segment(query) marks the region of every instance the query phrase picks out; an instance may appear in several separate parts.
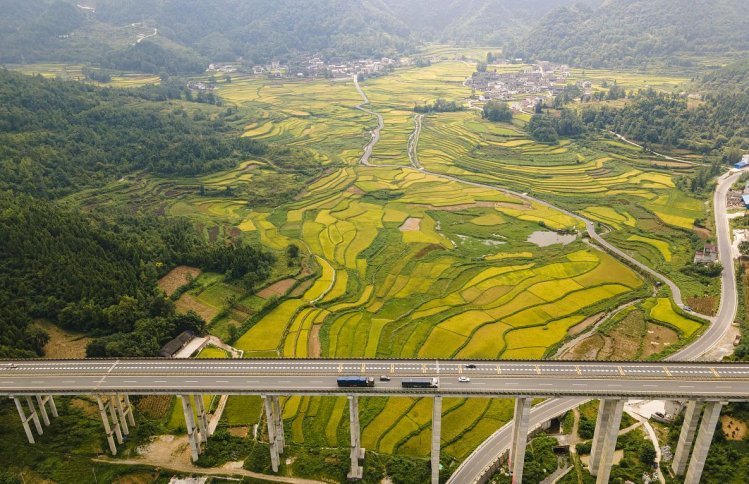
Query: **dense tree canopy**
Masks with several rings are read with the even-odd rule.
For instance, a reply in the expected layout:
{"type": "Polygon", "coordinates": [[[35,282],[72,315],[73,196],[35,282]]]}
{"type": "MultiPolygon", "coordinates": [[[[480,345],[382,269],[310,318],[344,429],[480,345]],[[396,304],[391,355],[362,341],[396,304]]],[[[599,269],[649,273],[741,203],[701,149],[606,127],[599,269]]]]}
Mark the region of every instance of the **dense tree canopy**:
{"type": "Polygon", "coordinates": [[[722,150],[728,146],[749,147],[749,92],[727,90],[705,95],[703,102],[691,107],[687,99],[681,96],[668,95],[649,90],[642,92],[623,108],[619,109],[606,106],[583,109],[582,118],[586,124],[599,129],[609,129],[642,143],[663,145],[667,147],[684,148],[707,154],[717,150],[722,150]]]}
{"type": "Polygon", "coordinates": [[[102,89],[80,83],[55,81],[0,70],[0,189],[10,188],[45,197],[53,197],[66,194],[77,189],[98,185],[137,170],[144,170],[160,174],[194,175],[232,167],[240,160],[265,153],[268,148],[251,140],[234,135],[221,117],[211,120],[206,117],[190,116],[180,107],[143,102],[180,96],[180,90],[168,87],[136,90],[102,89]]]}
{"type": "Polygon", "coordinates": [[[484,118],[494,122],[511,122],[513,117],[513,113],[508,103],[499,101],[489,101],[484,106],[482,114],[484,118]]]}
{"type": "Polygon", "coordinates": [[[624,66],[641,66],[658,62],[670,64],[688,63],[688,55],[718,55],[749,50],[749,31],[744,27],[749,14],[749,3],[743,0],[613,0],[605,2],[598,8],[580,5],[562,7],[547,14],[525,39],[509,48],[510,54],[521,57],[557,61],[585,67],[624,66]]]}
{"type": "Polygon", "coordinates": [[[57,204],[9,192],[0,192],[0,271],[3,275],[3,283],[0,287],[0,356],[38,354],[44,342],[29,324],[32,319],[42,318],[55,322],[68,329],[98,334],[121,334],[111,337],[121,342],[139,331],[151,341],[161,341],[184,329],[200,330],[200,324],[193,318],[175,316],[173,305],[158,292],[155,284],[158,277],[178,263],[188,263],[255,283],[265,281],[274,258],[264,252],[245,246],[208,245],[197,236],[192,226],[184,220],[118,213],[101,213],[87,214],[62,208],[57,204]]]}

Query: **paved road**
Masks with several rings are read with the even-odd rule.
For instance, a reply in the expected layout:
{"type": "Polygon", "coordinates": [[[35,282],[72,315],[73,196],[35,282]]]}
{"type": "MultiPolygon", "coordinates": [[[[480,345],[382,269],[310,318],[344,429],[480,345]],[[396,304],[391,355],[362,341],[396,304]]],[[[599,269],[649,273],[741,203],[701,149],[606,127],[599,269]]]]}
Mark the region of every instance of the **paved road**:
{"type": "MultiPolygon", "coordinates": [[[[681,291],[677,285],[664,275],[657,272],[611,244],[596,232],[594,223],[578,214],[564,209],[532,196],[494,185],[466,180],[459,177],[430,171],[421,166],[416,156],[420,132],[422,128],[422,121],[420,117],[417,121],[413,137],[410,141],[408,151],[412,166],[416,169],[429,175],[469,185],[493,190],[522,199],[528,202],[542,205],[565,214],[585,224],[587,235],[605,250],[645,273],[667,285],[671,291],[674,302],[680,307],[684,307],[681,291]]],[[[712,318],[696,313],[692,313],[696,316],[710,320],[712,318]]],[[[357,88],[360,92],[365,97],[357,83],[357,88]]]]}
{"type": "MultiPolygon", "coordinates": [[[[724,336],[734,321],[738,304],[736,283],[734,273],[734,264],[731,248],[731,235],[729,231],[729,223],[726,213],[726,198],[728,190],[741,177],[742,172],[731,172],[719,178],[713,202],[720,260],[724,267],[722,278],[722,293],[719,311],[708,328],[694,343],[672,356],[671,360],[695,360],[714,347],[724,336]]],[[[511,444],[513,424],[510,422],[489,437],[465,460],[453,474],[448,482],[454,484],[475,482],[498,457],[508,450],[511,444]]],[[[531,415],[531,428],[535,427],[580,405],[585,400],[564,398],[549,400],[533,408],[531,415]]]]}
{"type": "Polygon", "coordinates": [[[255,395],[260,394],[334,395],[341,394],[383,395],[506,396],[527,395],[541,397],[575,396],[591,398],[613,396],[632,398],[685,398],[704,397],[725,400],[749,400],[749,364],[679,363],[528,361],[376,360],[233,360],[27,360],[0,364],[0,396],[46,393],[69,395],[118,392],[132,394],[182,394],[186,393],[255,395]],[[337,383],[338,377],[351,375],[375,377],[376,385],[370,388],[340,388],[337,383]],[[410,378],[439,378],[439,387],[421,390],[403,389],[401,382],[410,378]],[[391,381],[378,381],[381,375],[389,376],[391,381]],[[459,377],[469,377],[471,382],[459,382],[459,377]]]}
{"type": "Polygon", "coordinates": [[[372,137],[369,143],[365,146],[363,155],[360,160],[360,164],[367,166],[374,166],[369,162],[374,146],[379,142],[381,130],[384,128],[384,120],[381,114],[365,108],[364,106],[370,104],[369,99],[360,86],[358,80],[358,78],[355,74],[354,79],[355,86],[363,100],[362,104],[356,106],[356,109],[377,117],[378,123],[378,127],[372,131],[372,137]]]}

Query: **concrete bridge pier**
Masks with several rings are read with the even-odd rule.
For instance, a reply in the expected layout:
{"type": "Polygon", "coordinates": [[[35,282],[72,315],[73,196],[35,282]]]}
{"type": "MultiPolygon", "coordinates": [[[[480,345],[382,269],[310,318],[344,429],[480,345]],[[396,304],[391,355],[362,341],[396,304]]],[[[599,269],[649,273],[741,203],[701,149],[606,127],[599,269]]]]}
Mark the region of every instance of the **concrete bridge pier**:
{"type": "Polygon", "coordinates": [[[191,451],[191,457],[193,462],[197,461],[201,452],[201,442],[199,432],[196,426],[192,404],[190,395],[180,395],[185,419],[187,433],[188,435],[191,451]]]}
{"type": "Polygon", "coordinates": [[[135,422],[133,414],[133,410],[127,395],[115,394],[111,396],[114,402],[122,429],[124,435],[129,435],[129,426],[135,426],[135,422]]]}
{"type": "Polygon", "coordinates": [[[202,395],[193,395],[194,404],[197,416],[197,423],[198,435],[200,440],[203,444],[207,444],[208,436],[208,422],[207,415],[204,404],[202,395]]]}
{"type": "Polygon", "coordinates": [[[602,403],[604,414],[604,426],[600,428],[596,428],[596,433],[604,434],[598,457],[596,479],[597,484],[607,484],[609,480],[611,468],[613,463],[619,429],[622,418],[625,400],[607,400],[605,405],[602,403]]]}
{"type": "Polygon", "coordinates": [[[441,434],[442,396],[435,396],[433,400],[432,434],[431,451],[431,480],[432,484],[439,484],[440,468],[440,456],[441,434]]]}
{"type": "Polygon", "coordinates": [[[513,484],[518,484],[522,483],[523,472],[528,433],[529,431],[530,415],[532,399],[528,397],[517,397],[515,401],[513,435],[512,445],[510,451],[509,463],[512,474],[512,480],[513,484]]]}
{"type": "Polygon", "coordinates": [[[38,434],[42,436],[43,432],[36,410],[30,397],[26,397],[26,402],[28,407],[29,415],[27,416],[22,403],[18,397],[12,397],[16,406],[20,418],[29,443],[34,444],[35,442],[34,435],[29,422],[33,422],[38,434]]]}
{"type": "Polygon", "coordinates": [[[704,411],[698,434],[684,481],[685,484],[699,484],[713,436],[720,417],[721,410],[724,404],[723,402],[706,402],[704,411]]]}
{"type": "MultiPolygon", "coordinates": [[[[115,430],[110,426],[110,422],[106,406],[102,399],[103,395],[96,395],[99,410],[105,432],[109,446],[110,451],[113,456],[117,454],[117,448],[114,440],[115,430]]],[[[119,424],[115,416],[114,420],[116,429],[119,431],[119,424]]],[[[120,436],[120,444],[121,442],[121,434],[120,436]]]]}
{"type": "Polygon", "coordinates": [[[683,476],[686,470],[701,414],[701,403],[693,400],[687,403],[684,419],[677,446],[672,463],[672,469],[676,476],[683,476]]]}
{"type": "Polygon", "coordinates": [[[266,415],[268,435],[270,444],[271,464],[273,472],[278,472],[279,464],[279,455],[278,442],[276,433],[278,426],[276,422],[276,417],[274,409],[275,406],[272,400],[272,396],[263,395],[262,398],[264,403],[264,407],[266,415]]]}
{"type": "Polygon", "coordinates": [[[361,443],[359,415],[358,395],[348,396],[349,404],[350,423],[351,443],[350,454],[351,462],[351,468],[347,477],[350,480],[360,480],[363,476],[363,468],[359,462],[364,459],[365,450],[361,448],[361,443]]]}
{"type": "Polygon", "coordinates": [[[276,396],[272,397],[273,403],[273,409],[275,418],[276,428],[276,437],[279,454],[283,454],[285,446],[285,434],[283,426],[282,409],[280,403],[280,397],[276,396]]]}

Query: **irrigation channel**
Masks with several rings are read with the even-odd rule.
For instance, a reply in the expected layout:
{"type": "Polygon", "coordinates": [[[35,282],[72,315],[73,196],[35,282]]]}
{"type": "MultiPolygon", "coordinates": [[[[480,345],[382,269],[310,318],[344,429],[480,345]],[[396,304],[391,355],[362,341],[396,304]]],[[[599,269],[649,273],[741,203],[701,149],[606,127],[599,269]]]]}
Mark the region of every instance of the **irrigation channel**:
{"type": "MultiPolygon", "coordinates": [[[[715,192],[713,203],[720,260],[724,268],[722,276],[721,301],[717,317],[708,317],[692,311],[687,311],[710,322],[708,329],[691,344],[667,359],[674,361],[697,360],[721,341],[735,319],[738,304],[734,265],[726,207],[727,190],[741,177],[741,172],[729,172],[721,177],[715,192]]],[[[423,115],[416,115],[414,131],[408,141],[407,151],[412,168],[432,176],[473,186],[493,190],[556,210],[584,223],[589,237],[600,247],[634,268],[668,286],[675,304],[684,310],[684,306],[681,291],[673,281],[637,260],[611,244],[596,232],[593,222],[577,214],[523,193],[492,185],[469,181],[454,176],[429,171],[419,163],[417,151],[423,120],[423,115]]],[[[480,479],[501,455],[509,449],[514,423],[509,422],[494,433],[464,460],[448,481],[453,484],[475,482],[480,479]]],[[[554,398],[534,406],[531,413],[531,428],[538,427],[545,422],[585,403],[586,399],[574,398],[554,398]]],[[[379,126],[372,132],[372,138],[365,148],[360,163],[364,166],[374,166],[369,161],[374,147],[379,140],[384,121],[382,115],[364,107],[371,103],[355,77],[355,87],[364,101],[355,108],[377,117],[379,126]]]]}

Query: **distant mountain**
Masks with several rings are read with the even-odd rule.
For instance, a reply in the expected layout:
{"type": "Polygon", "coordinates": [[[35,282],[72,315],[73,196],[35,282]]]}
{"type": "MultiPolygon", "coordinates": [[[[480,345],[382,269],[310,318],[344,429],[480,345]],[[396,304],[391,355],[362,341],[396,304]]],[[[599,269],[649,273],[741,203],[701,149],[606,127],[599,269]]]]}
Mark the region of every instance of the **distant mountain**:
{"type": "MultiPolygon", "coordinates": [[[[569,4],[576,0],[0,0],[3,15],[0,21],[0,62],[15,63],[50,61],[75,61],[115,68],[134,69],[149,72],[196,72],[209,61],[231,61],[240,57],[256,63],[263,63],[274,59],[285,60],[301,53],[319,53],[327,56],[350,57],[378,56],[413,51],[422,41],[455,42],[467,44],[498,45],[527,32],[534,23],[555,7],[569,4]]],[[[587,0],[595,4],[602,0],[587,0]]]]}
{"type": "Polygon", "coordinates": [[[600,4],[602,0],[378,0],[370,1],[382,4],[381,10],[388,10],[407,24],[418,38],[429,41],[473,43],[490,46],[503,44],[509,40],[526,33],[546,14],[556,8],[583,1],[587,4],[594,5],[600,4]]]}
{"type": "Polygon", "coordinates": [[[330,55],[357,56],[379,55],[406,49],[409,45],[410,30],[398,18],[380,9],[370,0],[87,0],[96,10],[96,19],[116,25],[138,22],[152,22],[159,30],[159,34],[214,60],[233,60],[240,56],[257,63],[287,57],[299,52],[317,52],[330,55]]]}
{"type": "Polygon", "coordinates": [[[512,49],[517,56],[565,62],[580,66],[594,67],[611,66],[640,66],[655,62],[672,63],[689,62],[689,56],[724,55],[749,50],[749,3],[745,0],[608,0],[598,7],[582,6],[565,6],[548,13],[532,31],[512,49]]]}

